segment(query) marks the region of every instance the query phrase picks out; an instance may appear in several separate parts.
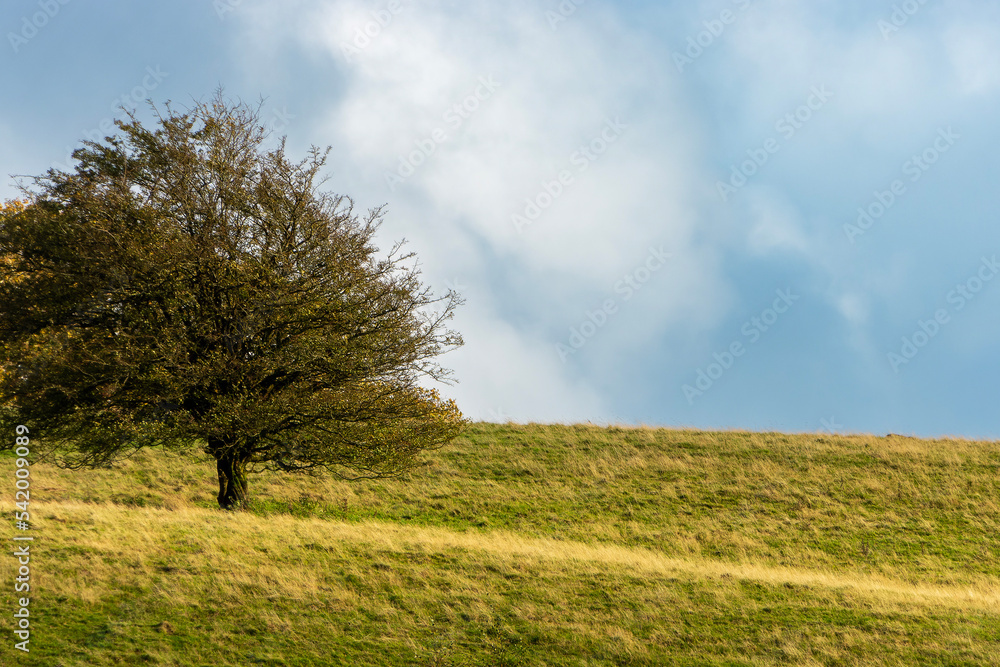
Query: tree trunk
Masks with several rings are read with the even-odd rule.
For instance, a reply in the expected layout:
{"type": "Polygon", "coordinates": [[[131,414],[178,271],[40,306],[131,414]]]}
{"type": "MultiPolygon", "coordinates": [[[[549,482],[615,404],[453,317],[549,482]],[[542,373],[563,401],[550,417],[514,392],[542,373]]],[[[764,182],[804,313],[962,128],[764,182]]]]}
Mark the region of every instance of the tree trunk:
{"type": "Polygon", "coordinates": [[[246,461],[238,459],[231,450],[223,453],[217,458],[217,466],[220,492],[219,490],[218,500],[220,508],[227,510],[234,510],[245,509],[248,499],[248,488],[246,472],[246,461]]]}

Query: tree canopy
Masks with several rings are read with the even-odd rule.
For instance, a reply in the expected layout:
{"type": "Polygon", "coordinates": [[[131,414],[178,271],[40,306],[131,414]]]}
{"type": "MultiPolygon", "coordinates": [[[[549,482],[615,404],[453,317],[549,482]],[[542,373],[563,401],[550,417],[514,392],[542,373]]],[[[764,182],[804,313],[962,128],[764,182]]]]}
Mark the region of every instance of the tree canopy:
{"type": "Polygon", "coordinates": [[[425,387],[428,381],[451,381],[435,357],[462,344],[461,336],[445,327],[461,298],[452,291],[436,297],[422,284],[412,254],[404,253],[400,241],[381,257],[373,239],[385,215],[382,207],[358,215],[350,198],[325,192],[320,174],[329,152],[314,148],[298,163],[287,158],[284,139],[272,141],[255,108],[227,101],[221,94],[186,111],[156,111],[156,125],[149,130],[133,113],[118,123],[119,133],[100,142],[83,142],[71,173],[53,169],[22,184],[22,199],[0,209],[0,404],[6,424],[25,423],[56,462],[70,467],[103,466],[144,446],[189,447],[196,442],[217,460],[220,507],[241,508],[248,499],[247,472],[265,467],[289,472],[324,468],[344,477],[390,476],[412,468],[422,451],[442,445],[460,433],[466,422],[454,402],[425,387]]]}

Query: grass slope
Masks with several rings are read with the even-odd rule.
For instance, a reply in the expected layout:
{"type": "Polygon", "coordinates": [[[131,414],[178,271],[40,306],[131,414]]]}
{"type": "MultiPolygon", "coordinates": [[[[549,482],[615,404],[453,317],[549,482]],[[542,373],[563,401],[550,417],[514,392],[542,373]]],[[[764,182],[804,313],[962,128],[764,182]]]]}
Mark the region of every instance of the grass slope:
{"type": "MultiPolygon", "coordinates": [[[[204,456],[146,452],[111,469],[71,473],[40,464],[32,467],[33,577],[32,653],[13,652],[11,614],[0,614],[0,665],[658,665],[1000,665],[1000,443],[953,440],[704,432],[639,428],[478,424],[406,479],[349,483],[322,478],[257,475],[250,480],[256,499],[251,513],[226,514],[214,508],[214,467],[204,456]]],[[[0,580],[12,582],[14,565],[10,556],[0,559],[0,580]]],[[[6,517],[13,509],[11,489],[0,502],[6,517]]],[[[13,584],[7,583],[3,607],[13,607],[13,584]]]]}

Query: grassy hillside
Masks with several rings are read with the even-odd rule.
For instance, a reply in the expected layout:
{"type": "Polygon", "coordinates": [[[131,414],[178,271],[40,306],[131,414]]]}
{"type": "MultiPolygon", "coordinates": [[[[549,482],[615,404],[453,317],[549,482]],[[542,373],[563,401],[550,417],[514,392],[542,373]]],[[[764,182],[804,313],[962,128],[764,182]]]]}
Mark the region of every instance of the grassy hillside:
{"type": "MultiPolygon", "coordinates": [[[[722,665],[1000,665],[1000,443],[953,440],[702,432],[637,428],[479,424],[406,479],[355,483],[261,474],[250,479],[255,505],[249,513],[227,514],[215,509],[214,466],[204,457],[147,452],[110,470],[67,472],[39,464],[32,469],[34,624],[31,655],[14,655],[10,613],[0,614],[0,665],[722,665]]],[[[0,511],[13,512],[13,462],[7,457],[0,464],[8,473],[0,511]]],[[[0,558],[0,580],[12,582],[13,558],[0,558]]],[[[13,607],[13,584],[5,583],[2,606],[13,607]]]]}

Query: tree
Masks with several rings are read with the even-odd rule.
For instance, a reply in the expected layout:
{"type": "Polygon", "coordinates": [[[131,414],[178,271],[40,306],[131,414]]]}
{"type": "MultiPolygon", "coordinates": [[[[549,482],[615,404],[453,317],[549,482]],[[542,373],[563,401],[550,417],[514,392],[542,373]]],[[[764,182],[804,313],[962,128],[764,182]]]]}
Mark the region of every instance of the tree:
{"type": "Polygon", "coordinates": [[[154,110],[157,126],[147,130],[133,113],[117,123],[120,133],[101,142],[83,142],[72,173],[53,169],[21,186],[23,202],[0,210],[0,372],[0,405],[13,406],[2,420],[28,424],[56,463],[73,468],[103,466],[147,446],[187,448],[196,442],[217,460],[220,508],[242,508],[248,499],[247,472],[267,468],[290,472],[326,469],[346,478],[392,476],[412,468],[421,452],[442,445],[460,433],[466,423],[456,405],[419,383],[430,380],[449,382],[451,373],[434,362],[437,355],[463,344],[460,336],[444,327],[461,299],[452,290],[437,298],[421,283],[416,265],[397,242],[382,259],[372,241],[384,217],[381,208],[356,216],[351,199],[322,191],[319,176],[329,152],[313,148],[300,163],[286,158],[284,138],[271,145],[256,108],[227,101],[221,93],[185,112],[154,110]]]}

